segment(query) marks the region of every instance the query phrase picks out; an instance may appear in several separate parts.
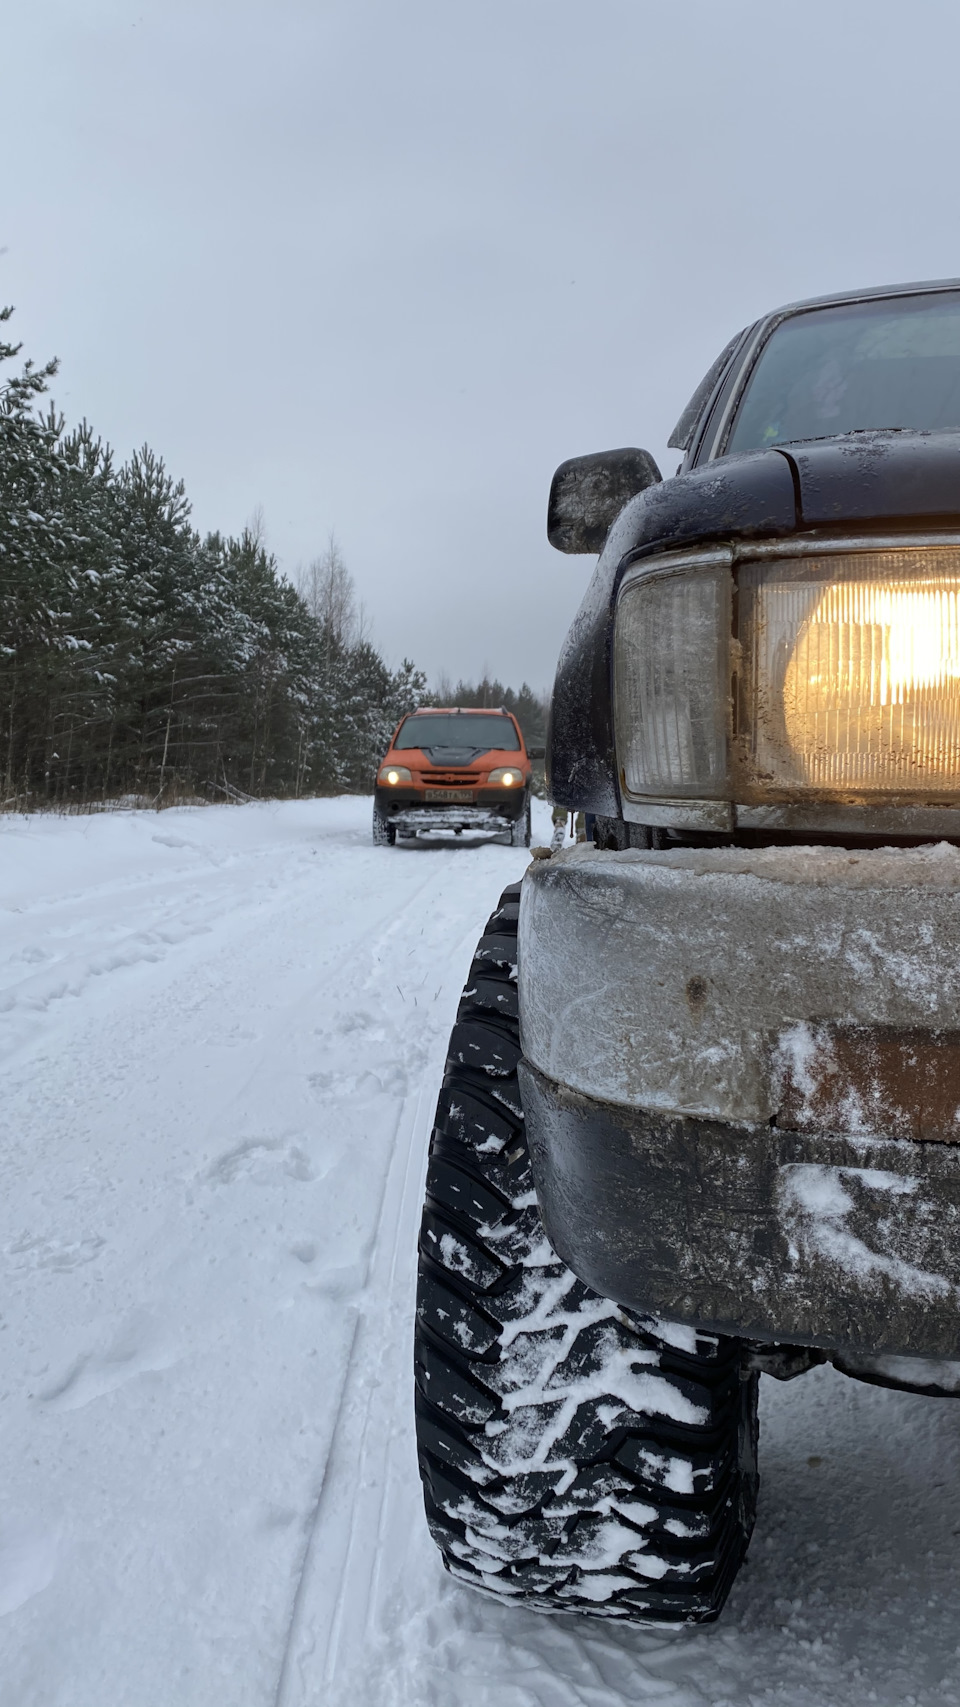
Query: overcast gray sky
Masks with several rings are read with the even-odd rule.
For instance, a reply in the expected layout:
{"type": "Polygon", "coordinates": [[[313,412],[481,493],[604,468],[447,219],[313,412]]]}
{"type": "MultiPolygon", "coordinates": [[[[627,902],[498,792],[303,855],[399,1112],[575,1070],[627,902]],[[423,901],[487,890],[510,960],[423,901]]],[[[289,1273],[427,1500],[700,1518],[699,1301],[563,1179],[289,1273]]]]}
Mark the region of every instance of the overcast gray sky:
{"type": "Polygon", "coordinates": [[[0,102],[0,299],[17,304],[16,329],[32,356],[62,358],[54,395],[72,420],[85,415],[124,454],[146,439],[186,481],[198,527],[234,531],[262,504],[270,544],[289,574],[335,531],[389,659],[410,655],[426,668],[547,684],[592,561],[552,553],[543,531],[552,468],[569,455],[628,443],[648,447],[668,473],[678,460],[664,442],[700,375],[731,334],[768,306],[840,287],[960,274],[957,74],[960,12],[954,0],[683,0],[101,0],[6,0],[3,23],[4,90],[0,102]]]}

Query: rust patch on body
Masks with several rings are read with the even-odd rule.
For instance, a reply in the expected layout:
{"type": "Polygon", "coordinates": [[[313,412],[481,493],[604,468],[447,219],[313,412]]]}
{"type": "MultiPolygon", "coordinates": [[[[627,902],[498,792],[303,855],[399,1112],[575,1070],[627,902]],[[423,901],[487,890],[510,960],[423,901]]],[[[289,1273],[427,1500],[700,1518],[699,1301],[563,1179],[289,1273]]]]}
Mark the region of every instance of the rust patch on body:
{"type": "Polygon", "coordinates": [[[795,1131],[833,1130],[861,1135],[928,1141],[960,1143],[960,1032],[811,1022],[781,1034],[777,1056],[778,1102],[775,1125],[795,1131]]]}

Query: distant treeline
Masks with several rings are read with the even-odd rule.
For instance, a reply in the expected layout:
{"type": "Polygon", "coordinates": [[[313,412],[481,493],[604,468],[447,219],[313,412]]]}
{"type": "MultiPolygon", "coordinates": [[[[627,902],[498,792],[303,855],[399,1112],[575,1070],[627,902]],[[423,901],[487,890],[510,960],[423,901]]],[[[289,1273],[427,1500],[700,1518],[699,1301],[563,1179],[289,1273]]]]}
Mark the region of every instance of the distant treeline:
{"type": "MultiPolygon", "coordinates": [[[[39,400],[57,366],[27,366],[0,384],[0,807],[61,806],[129,796],[158,802],[196,792],[207,798],[369,790],[375,765],[398,718],[422,699],[426,680],[409,662],[392,672],[364,633],[349,575],[333,542],[294,586],[283,578],[255,523],[236,538],[195,532],[184,488],[146,446],[122,466],[87,424],[69,432],[53,408],[41,414],[39,400]]],[[[11,362],[20,348],[0,339],[0,362],[11,362]]]]}
{"type": "Polygon", "coordinates": [[[448,677],[441,675],[435,688],[426,695],[423,702],[438,705],[473,707],[503,707],[514,715],[519,723],[527,745],[545,745],[546,725],[549,706],[549,694],[535,692],[525,681],[518,691],[486,676],[478,683],[468,683],[460,680],[454,686],[448,677]]]}

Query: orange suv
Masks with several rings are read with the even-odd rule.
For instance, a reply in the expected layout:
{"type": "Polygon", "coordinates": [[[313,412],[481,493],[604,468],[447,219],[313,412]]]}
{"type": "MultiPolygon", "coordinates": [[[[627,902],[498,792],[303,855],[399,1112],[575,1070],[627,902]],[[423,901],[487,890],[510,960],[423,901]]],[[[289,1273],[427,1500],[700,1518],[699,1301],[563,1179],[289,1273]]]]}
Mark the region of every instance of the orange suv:
{"type": "Polygon", "coordinates": [[[543,755],[543,748],[527,749],[517,720],[504,709],[453,708],[428,708],[409,714],[399,725],[377,772],[373,816],[373,840],[376,845],[393,845],[398,835],[414,836],[427,829],[459,833],[466,829],[509,834],[511,846],[531,845],[530,760],[543,755]]]}

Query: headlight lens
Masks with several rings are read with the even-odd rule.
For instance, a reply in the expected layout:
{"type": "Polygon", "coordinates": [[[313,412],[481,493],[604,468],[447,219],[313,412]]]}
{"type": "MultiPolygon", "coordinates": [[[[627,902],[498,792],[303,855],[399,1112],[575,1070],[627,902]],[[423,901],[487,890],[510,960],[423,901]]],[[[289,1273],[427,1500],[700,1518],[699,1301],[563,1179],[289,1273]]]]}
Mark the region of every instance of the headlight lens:
{"type": "Polygon", "coordinates": [[[960,796],[960,546],[929,544],[887,549],[827,552],[744,563],[736,572],[714,554],[667,572],[656,569],[627,582],[618,605],[614,644],[616,738],[623,787],[633,797],[724,799],[746,802],[893,797],[915,801],[960,796]]]}
{"type": "Polygon", "coordinates": [[[726,792],[731,576],[727,563],[700,570],[646,577],[631,584],[620,599],[616,622],[614,656],[617,746],[627,793],[675,796],[722,797],[726,792]]]}
{"type": "Polygon", "coordinates": [[[412,783],[412,774],[408,767],[396,765],[386,765],[381,768],[379,775],[379,782],[394,786],[400,783],[412,783]]]}
{"type": "Polygon", "coordinates": [[[508,787],[523,785],[523,773],[518,769],[511,767],[499,767],[490,771],[488,778],[488,783],[508,787]]]}
{"type": "Polygon", "coordinates": [[[936,546],[925,549],[852,553],[744,569],[740,578],[744,639],[744,759],[755,780],[804,787],[820,793],[880,793],[926,797],[960,791],[960,550],[936,546]]]}

